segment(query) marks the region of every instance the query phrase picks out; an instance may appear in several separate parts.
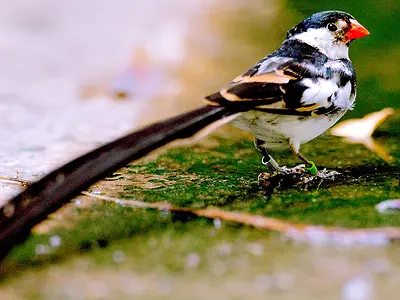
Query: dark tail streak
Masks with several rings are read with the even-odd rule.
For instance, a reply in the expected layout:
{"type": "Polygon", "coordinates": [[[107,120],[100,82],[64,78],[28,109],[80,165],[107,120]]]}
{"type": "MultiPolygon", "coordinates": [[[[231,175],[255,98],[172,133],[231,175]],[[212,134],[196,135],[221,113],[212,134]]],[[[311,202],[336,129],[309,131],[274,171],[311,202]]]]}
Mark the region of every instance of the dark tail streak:
{"type": "Polygon", "coordinates": [[[114,172],[132,161],[140,158],[152,151],[176,139],[189,137],[215,121],[234,113],[233,111],[228,111],[224,108],[212,106],[206,106],[161,122],[156,123],[103,146],[72,161],[57,169],[40,180],[34,183],[23,192],[16,196],[0,209],[0,261],[4,258],[15,245],[25,241],[28,237],[32,228],[79,193],[97,181],[114,172]]]}

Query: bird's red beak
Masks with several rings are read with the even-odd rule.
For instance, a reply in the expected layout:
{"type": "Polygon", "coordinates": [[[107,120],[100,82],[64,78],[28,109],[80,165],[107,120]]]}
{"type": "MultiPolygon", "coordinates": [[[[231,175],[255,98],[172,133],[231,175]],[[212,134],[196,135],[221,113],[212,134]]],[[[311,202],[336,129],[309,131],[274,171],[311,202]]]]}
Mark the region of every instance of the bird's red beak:
{"type": "Polygon", "coordinates": [[[351,20],[350,23],[350,28],[346,34],[345,38],[348,41],[360,38],[366,36],[370,34],[368,30],[364,27],[357,21],[355,20],[351,20]]]}

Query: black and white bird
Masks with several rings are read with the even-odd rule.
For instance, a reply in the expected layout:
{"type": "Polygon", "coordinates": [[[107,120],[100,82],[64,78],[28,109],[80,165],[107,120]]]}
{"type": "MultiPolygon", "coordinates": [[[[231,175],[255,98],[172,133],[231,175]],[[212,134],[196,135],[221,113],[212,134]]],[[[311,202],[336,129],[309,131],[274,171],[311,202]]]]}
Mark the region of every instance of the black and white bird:
{"type": "Polygon", "coordinates": [[[227,87],[212,95],[205,97],[209,104],[218,106],[233,107],[237,105],[249,105],[252,109],[239,115],[232,123],[239,128],[252,131],[255,135],[255,145],[265,156],[270,165],[280,171],[279,166],[266,151],[288,146],[307,166],[316,166],[299,153],[300,145],[309,141],[320,135],[338,121],[348,110],[353,108],[356,96],[356,75],[348,54],[350,43],[355,39],[368,35],[370,33],[348,13],[337,11],[328,11],[317,13],[306,19],[288,31],[286,39],[278,49],[268,56],[262,59],[246,72],[233,80],[227,87]]]}
{"type": "MultiPolygon", "coordinates": [[[[256,139],[256,146],[264,155],[264,162],[269,164],[279,171],[283,171],[266,151],[288,146],[307,165],[314,165],[299,153],[300,145],[318,136],[334,124],[345,112],[353,107],[356,95],[356,75],[348,55],[349,44],[354,40],[370,33],[350,15],[344,12],[334,11],[315,13],[288,31],[287,38],[277,50],[257,63],[246,72],[233,80],[231,84],[206,98],[208,105],[184,114],[154,124],[109,143],[78,158],[55,170],[7,202],[0,210],[0,261],[14,245],[25,240],[34,226],[90,185],[127,164],[176,139],[190,137],[203,129],[215,128],[217,125],[231,121],[238,127],[254,132],[256,139]]],[[[315,171],[315,167],[309,170],[315,171]]]]}

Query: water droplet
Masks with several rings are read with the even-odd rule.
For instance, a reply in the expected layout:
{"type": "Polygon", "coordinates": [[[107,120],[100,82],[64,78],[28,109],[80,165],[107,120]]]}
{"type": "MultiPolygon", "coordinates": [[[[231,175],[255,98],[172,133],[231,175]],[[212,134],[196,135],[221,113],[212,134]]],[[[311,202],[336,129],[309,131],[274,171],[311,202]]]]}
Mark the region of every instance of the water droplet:
{"type": "Polygon", "coordinates": [[[216,229],[220,229],[222,225],[222,223],[221,219],[217,218],[215,218],[214,220],[213,218],[213,223],[216,229]]]}
{"type": "Polygon", "coordinates": [[[60,236],[56,235],[54,235],[50,237],[49,242],[51,247],[55,248],[60,246],[61,244],[61,240],[60,236]]]}

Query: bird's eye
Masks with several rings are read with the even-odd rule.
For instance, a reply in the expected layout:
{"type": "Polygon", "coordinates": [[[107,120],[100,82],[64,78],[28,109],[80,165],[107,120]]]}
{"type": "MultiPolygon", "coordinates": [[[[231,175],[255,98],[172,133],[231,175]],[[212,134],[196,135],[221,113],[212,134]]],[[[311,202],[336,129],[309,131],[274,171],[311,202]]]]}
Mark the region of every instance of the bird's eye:
{"type": "Polygon", "coordinates": [[[331,30],[329,31],[334,32],[338,29],[336,25],[332,23],[329,23],[327,26],[328,30],[331,30]]]}

